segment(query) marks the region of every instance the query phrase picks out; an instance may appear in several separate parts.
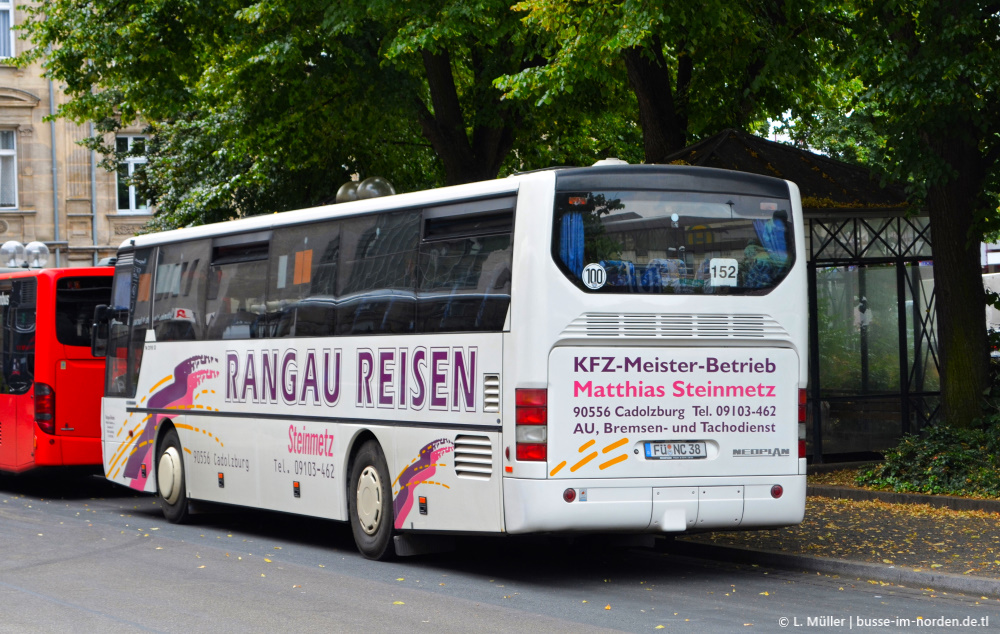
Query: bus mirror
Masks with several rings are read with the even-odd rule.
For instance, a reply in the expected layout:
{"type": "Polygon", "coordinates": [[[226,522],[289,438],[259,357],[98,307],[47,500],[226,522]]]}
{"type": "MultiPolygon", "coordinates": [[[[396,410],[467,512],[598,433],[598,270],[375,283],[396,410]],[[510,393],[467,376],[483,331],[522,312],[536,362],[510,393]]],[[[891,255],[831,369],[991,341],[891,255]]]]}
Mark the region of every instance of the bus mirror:
{"type": "Polygon", "coordinates": [[[91,354],[95,357],[101,358],[106,357],[109,332],[109,319],[110,311],[108,305],[99,305],[95,307],[93,329],[92,327],[91,354]]]}

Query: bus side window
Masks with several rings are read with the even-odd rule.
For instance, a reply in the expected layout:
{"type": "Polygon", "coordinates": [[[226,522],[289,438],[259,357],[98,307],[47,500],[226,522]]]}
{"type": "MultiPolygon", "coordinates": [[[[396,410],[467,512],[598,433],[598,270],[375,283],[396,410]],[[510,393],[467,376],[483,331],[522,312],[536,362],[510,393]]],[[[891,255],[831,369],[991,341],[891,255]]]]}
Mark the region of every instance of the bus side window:
{"type": "Polygon", "coordinates": [[[266,300],[266,329],[269,337],[309,337],[334,335],[336,326],[336,289],[340,242],[340,224],[337,220],[323,223],[277,228],[272,239],[266,300]]]}
{"type": "Polygon", "coordinates": [[[419,252],[417,310],[417,331],[422,332],[466,332],[498,331],[503,328],[510,300],[512,253],[513,212],[508,206],[514,202],[505,200],[478,202],[481,206],[478,211],[471,205],[460,204],[429,209],[425,217],[419,252]]]}
{"type": "Polygon", "coordinates": [[[419,212],[400,212],[371,216],[365,216],[344,221],[341,236],[341,256],[337,317],[337,334],[362,334],[409,333],[414,331],[415,313],[415,274],[421,217],[419,212]]]}
{"type": "Polygon", "coordinates": [[[205,308],[206,339],[247,339],[265,336],[261,326],[265,318],[265,295],[270,235],[254,235],[250,242],[213,245],[212,260],[209,270],[205,308]]]}
{"type": "Polygon", "coordinates": [[[208,240],[163,245],[159,249],[156,268],[153,314],[153,326],[157,341],[197,340],[204,339],[206,319],[205,304],[208,262],[210,258],[210,245],[208,240]]]}

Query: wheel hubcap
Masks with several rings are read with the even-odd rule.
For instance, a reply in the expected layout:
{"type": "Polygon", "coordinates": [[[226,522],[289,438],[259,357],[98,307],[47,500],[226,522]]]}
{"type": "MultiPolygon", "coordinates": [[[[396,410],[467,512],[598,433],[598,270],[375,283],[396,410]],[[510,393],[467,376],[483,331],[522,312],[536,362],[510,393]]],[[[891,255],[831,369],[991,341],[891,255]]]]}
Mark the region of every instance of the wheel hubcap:
{"type": "Polygon", "coordinates": [[[181,496],[181,476],[182,470],[179,453],[175,447],[168,447],[162,454],[158,463],[157,474],[157,482],[162,497],[169,504],[175,504],[181,496]]]}
{"type": "Polygon", "coordinates": [[[362,472],[359,479],[357,490],[357,512],[361,527],[367,535],[372,535],[379,529],[382,513],[382,492],[380,478],[376,469],[372,466],[366,466],[362,472]]]}

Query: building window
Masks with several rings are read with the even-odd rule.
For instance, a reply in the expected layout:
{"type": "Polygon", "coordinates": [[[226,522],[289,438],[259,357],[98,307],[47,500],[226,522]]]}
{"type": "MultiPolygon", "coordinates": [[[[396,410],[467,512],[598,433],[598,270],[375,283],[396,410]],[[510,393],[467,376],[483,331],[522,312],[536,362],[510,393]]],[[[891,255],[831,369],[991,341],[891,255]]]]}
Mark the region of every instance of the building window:
{"type": "Polygon", "coordinates": [[[116,150],[119,155],[125,155],[123,159],[119,161],[117,169],[117,206],[119,213],[148,213],[148,202],[139,196],[136,187],[133,183],[133,177],[142,171],[146,162],[145,153],[145,138],[138,136],[117,136],[116,141],[116,150]]]}
{"type": "Polygon", "coordinates": [[[12,29],[14,13],[13,0],[0,0],[0,58],[9,58],[14,56],[14,33],[12,29]]]}
{"type": "Polygon", "coordinates": [[[16,132],[12,130],[0,130],[0,209],[17,208],[17,182],[16,159],[16,132]]]}

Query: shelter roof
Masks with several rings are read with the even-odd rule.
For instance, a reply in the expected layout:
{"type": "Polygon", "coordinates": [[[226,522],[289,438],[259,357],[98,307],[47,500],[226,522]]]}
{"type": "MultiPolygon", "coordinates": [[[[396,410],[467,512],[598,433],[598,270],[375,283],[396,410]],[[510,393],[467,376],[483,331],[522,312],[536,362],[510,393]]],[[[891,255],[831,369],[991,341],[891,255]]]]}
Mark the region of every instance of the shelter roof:
{"type": "Polygon", "coordinates": [[[797,184],[800,190],[804,210],[811,211],[854,213],[876,211],[881,213],[902,211],[910,208],[904,190],[898,185],[882,186],[868,169],[804,150],[788,144],[775,142],[735,129],[726,129],[719,133],[665,157],[662,163],[681,164],[727,169],[776,177],[789,180],[797,184]]]}

